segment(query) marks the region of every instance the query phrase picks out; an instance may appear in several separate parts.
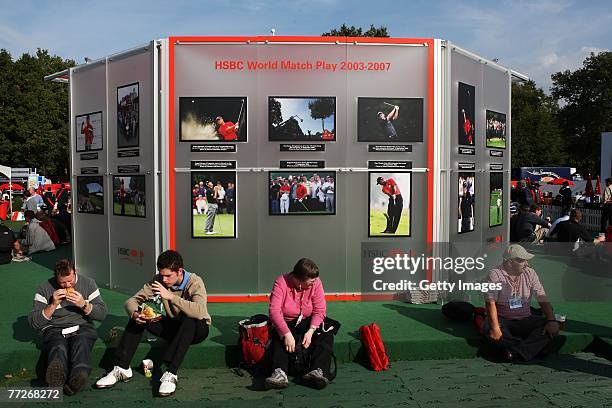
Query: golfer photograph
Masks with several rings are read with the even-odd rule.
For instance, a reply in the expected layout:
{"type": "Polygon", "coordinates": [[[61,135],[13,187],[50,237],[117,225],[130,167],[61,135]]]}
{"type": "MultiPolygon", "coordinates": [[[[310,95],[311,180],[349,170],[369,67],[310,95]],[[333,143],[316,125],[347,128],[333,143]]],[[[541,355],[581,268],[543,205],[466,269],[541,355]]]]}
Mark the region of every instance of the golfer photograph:
{"type": "Polygon", "coordinates": [[[410,205],[411,183],[411,173],[407,172],[384,173],[376,172],[370,172],[369,201],[369,237],[398,237],[410,236],[410,205]]]}
{"type": "Polygon", "coordinates": [[[179,101],[180,131],[180,141],[231,142],[247,142],[247,97],[180,97],[179,101]]]}
{"type": "Polygon", "coordinates": [[[358,102],[358,141],[365,142],[423,142],[423,98],[379,98],[359,97],[358,102]]]}

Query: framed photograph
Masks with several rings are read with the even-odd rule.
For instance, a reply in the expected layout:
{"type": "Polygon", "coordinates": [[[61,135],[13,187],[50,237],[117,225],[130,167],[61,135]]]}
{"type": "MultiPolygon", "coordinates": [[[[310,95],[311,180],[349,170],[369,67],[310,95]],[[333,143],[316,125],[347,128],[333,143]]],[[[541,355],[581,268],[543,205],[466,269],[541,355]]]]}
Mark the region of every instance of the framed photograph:
{"type": "Polygon", "coordinates": [[[369,172],[369,218],[368,237],[411,237],[411,172],[369,172]]]}
{"type": "Polygon", "coordinates": [[[104,214],[104,203],[105,199],[104,194],[104,189],[103,176],[77,176],[77,200],[76,205],[78,213],[99,214],[104,214]]]}
{"type": "Polygon", "coordinates": [[[247,142],[247,97],[180,97],[179,102],[179,112],[180,122],[179,133],[180,141],[190,142],[195,141],[220,142],[247,142]]]}
{"type": "Polygon", "coordinates": [[[475,87],[461,82],[458,82],[458,144],[460,145],[475,146],[475,131],[476,127],[475,118],[475,87]]]}
{"type": "Polygon", "coordinates": [[[130,176],[113,176],[113,215],[146,218],[146,198],[145,175],[132,175],[130,176]]]}
{"type": "Polygon", "coordinates": [[[75,117],[75,131],[76,151],[79,152],[103,150],[103,116],[101,111],[80,115],[75,117]]]}
{"type": "Polygon", "coordinates": [[[336,171],[307,171],[296,169],[297,170],[277,171],[269,172],[268,194],[269,198],[269,215],[276,216],[303,215],[335,215],[336,211],[336,171]]]}
{"type": "Polygon", "coordinates": [[[358,142],[423,142],[423,98],[380,98],[358,97],[358,142]]]}
{"type": "Polygon", "coordinates": [[[117,148],[139,147],[139,83],[132,83],[134,84],[125,85],[117,88],[117,148]]]}
{"type": "Polygon", "coordinates": [[[268,106],[269,141],[282,141],[286,142],[299,141],[309,141],[328,142],[336,140],[336,97],[269,97],[268,106]]]}
{"type": "Polygon", "coordinates": [[[489,227],[499,226],[503,224],[504,204],[503,189],[503,172],[491,172],[490,177],[489,222],[489,227]]]}
{"type": "Polygon", "coordinates": [[[193,171],[191,175],[191,186],[192,238],[236,238],[236,212],[237,208],[236,181],[236,171],[193,171]]]}
{"type": "Polygon", "coordinates": [[[473,231],[475,228],[475,221],[474,217],[475,213],[475,172],[460,172],[458,175],[458,233],[464,233],[473,231]]]}
{"type": "Polygon", "coordinates": [[[506,149],[506,114],[488,110],[486,112],[486,148],[495,148],[506,149]]]}

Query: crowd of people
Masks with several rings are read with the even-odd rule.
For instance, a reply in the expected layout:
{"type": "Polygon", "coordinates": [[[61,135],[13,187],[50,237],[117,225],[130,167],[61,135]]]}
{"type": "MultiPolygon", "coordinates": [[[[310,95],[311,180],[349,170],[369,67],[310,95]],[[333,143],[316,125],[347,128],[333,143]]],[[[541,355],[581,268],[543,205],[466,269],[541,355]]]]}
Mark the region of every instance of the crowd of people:
{"type": "Polygon", "coordinates": [[[269,186],[269,196],[270,214],[276,215],[279,214],[319,212],[335,213],[335,179],[332,175],[324,176],[315,173],[309,177],[303,174],[277,176],[271,178],[269,186]]]}
{"type": "Polygon", "coordinates": [[[42,195],[34,188],[30,188],[24,193],[23,198],[22,210],[24,215],[25,223],[19,232],[14,232],[4,225],[2,229],[6,234],[2,235],[3,242],[0,249],[0,260],[6,263],[13,261],[17,262],[29,260],[34,253],[51,251],[62,245],[68,245],[71,241],[71,216],[68,210],[68,205],[70,201],[70,192],[63,186],[54,194],[49,187],[42,195]]]}

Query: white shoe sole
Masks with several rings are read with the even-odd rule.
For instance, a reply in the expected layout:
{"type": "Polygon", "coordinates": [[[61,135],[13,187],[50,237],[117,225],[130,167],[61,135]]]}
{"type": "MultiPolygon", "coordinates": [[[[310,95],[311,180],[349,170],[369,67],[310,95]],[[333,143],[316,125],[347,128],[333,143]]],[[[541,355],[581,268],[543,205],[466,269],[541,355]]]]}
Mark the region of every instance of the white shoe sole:
{"type": "Polygon", "coordinates": [[[94,384],[94,388],[99,389],[105,389],[114,387],[117,383],[121,382],[125,383],[129,382],[132,378],[131,376],[130,378],[122,380],[118,380],[115,384],[109,385],[102,385],[94,384]]]}
{"type": "Polygon", "coordinates": [[[162,397],[165,397],[170,396],[174,394],[176,390],[175,391],[168,393],[163,393],[158,391],[158,395],[162,397]]]}

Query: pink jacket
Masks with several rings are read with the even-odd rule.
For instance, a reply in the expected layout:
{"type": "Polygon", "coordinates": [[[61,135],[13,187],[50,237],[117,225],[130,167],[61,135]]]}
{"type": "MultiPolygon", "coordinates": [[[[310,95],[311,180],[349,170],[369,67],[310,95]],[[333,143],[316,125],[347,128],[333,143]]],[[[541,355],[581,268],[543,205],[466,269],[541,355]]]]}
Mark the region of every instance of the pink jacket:
{"type": "Polygon", "coordinates": [[[278,333],[282,337],[290,331],[287,322],[297,319],[301,311],[303,318],[311,317],[311,326],[318,327],[323,321],[326,315],[326,303],[324,291],[321,280],[317,277],[311,287],[300,291],[293,286],[291,274],[285,274],[278,277],[274,284],[270,298],[269,311],[269,315],[272,323],[278,333]]]}

